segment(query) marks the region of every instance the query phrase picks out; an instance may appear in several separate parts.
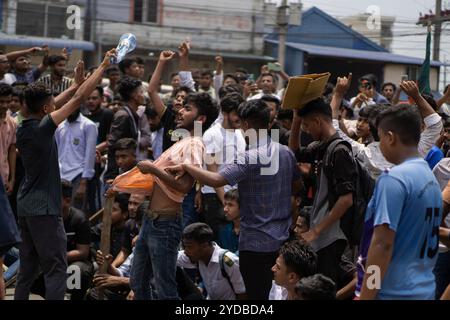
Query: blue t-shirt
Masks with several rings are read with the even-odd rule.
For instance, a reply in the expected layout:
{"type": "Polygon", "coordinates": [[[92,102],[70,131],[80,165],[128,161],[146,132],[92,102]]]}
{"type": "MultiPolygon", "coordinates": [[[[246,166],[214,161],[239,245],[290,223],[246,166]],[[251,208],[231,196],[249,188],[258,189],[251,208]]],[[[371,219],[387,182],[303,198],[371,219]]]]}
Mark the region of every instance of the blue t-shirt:
{"type": "Polygon", "coordinates": [[[440,188],[426,161],[417,157],[406,161],[381,175],[378,180],[366,213],[364,230],[357,267],[358,273],[357,296],[360,291],[364,275],[364,268],[374,228],[383,224],[387,224],[391,230],[395,231],[395,237],[392,258],[378,293],[377,299],[415,299],[419,300],[434,299],[435,295],[435,280],[433,269],[437,259],[439,241],[438,237],[442,211],[442,198],[440,188]]]}
{"type": "Polygon", "coordinates": [[[430,169],[433,170],[436,165],[444,158],[444,154],[441,149],[440,150],[437,146],[433,146],[430,150],[425,158],[425,160],[429,165],[430,169]]]}

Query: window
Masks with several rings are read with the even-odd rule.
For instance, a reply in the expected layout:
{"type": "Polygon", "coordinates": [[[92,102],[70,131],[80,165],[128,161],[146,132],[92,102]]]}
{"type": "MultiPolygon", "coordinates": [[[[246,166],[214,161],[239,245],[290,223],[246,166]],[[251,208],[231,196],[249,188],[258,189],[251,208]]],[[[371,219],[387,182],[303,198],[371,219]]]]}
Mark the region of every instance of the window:
{"type": "Polygon", "coordinates": [[[16,27],[16,34],[22,35],[46,37],[58,38],[65,37],[72,39],[74,38],[74,30],[70,30],[66,28],[67,8],[66,6],[54,5],[42,3],[18,2],[17,6],[16,27]]]}
{"type": "Polygon", "coordinates": [[[145,22],[156,23],[158,22],[158,0],[135,0],[133,1],[134,5],[134,22],[147,23],[145,22]]]}
{"type": "Polygon", "coordinates": [[[408,79],[412,81],[417,81],[419,79],[420,75],[420,68],[417,66],[409,66],[408,65],[407,70],[408,79]]]}

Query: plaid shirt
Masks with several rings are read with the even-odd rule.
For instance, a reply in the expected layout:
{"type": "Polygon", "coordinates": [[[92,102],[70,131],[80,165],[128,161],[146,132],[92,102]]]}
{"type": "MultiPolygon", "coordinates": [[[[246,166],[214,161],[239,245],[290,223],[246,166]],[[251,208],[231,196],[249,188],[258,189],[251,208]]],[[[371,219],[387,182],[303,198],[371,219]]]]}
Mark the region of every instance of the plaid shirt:
{"type": "Polygon", "coordinates": [[[257,252],[276,252],[287,239],[289,234],[289,228],[291,224],[291,206],[292,182],[296,181],[300,176],[294,154],[287,147],[269,140],[252,147],[246,151],[242,160],[235,164],[226,166],[218,173],[227,180],[229,185],[238,184],[241,221],[241,229],[239,241],[239,250],[257,252]],[[278,164],[278,168],[274,174],[268,175],[261,174],[261,169],[278,164]],[[272,151],[276,151],[272,157],[268,158],[272,151]],[[259,160],[254,165],[255,159],[259,160]]]}

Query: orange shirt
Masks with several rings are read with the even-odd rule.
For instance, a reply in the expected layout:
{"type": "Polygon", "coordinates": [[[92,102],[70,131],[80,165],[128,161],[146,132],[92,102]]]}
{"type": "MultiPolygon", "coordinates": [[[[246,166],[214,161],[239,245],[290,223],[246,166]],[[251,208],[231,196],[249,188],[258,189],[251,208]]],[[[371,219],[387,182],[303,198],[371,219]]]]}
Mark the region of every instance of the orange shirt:
{"type": "Polygon", "coordinates": [[[4,183],[8,182],[9,175],[8,151],[11,145],[16,143],[16,131],[17,125],[14,119],[8,114],[7,114],[5,118],[0,120],[0,173],[2,177],[4,183]]]}
{"type": "MultiPolygon", "coordinates": [[[[182,164],[191,164],[202,167],[205,148],[201,138],[197,137],[186,137],[176,143],[170,148],[165,151],[154,163],[159,169],[163,170],[171,166],[182,164]]],[[[186,195],[170,187],[158,178],[154,177],[155,181],[158,185],[170,199],[178,203],[182,203],[185,196],[186,195]]]]}

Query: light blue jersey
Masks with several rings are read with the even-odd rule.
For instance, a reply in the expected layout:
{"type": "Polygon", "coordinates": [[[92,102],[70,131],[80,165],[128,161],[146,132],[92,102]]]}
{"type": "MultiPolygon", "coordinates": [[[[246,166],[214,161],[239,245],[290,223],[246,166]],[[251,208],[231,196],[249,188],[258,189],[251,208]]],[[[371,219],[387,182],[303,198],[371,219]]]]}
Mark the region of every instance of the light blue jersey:
{"type": "MultiPolygon", "coordinates": [[[[387,224],[391,230],[395,231],[395,239],[392,258],[378,293],[377,299],[421,299],[435,299],[435,280],[433,269],[438,256],[439,232],[442,210],[442,198],[439,185],[424,159],[414,158],[406,161],[381,175],[378,180],[366,214],[365,231],[365,239],[369,242],[376,226],[387,224]]],[[[362,243],[359,264],[365,265],[369,243],[362,243]]],[[[363,268],[358,268],[358,286],[360,289],[363,273],[363,268]]]]}

